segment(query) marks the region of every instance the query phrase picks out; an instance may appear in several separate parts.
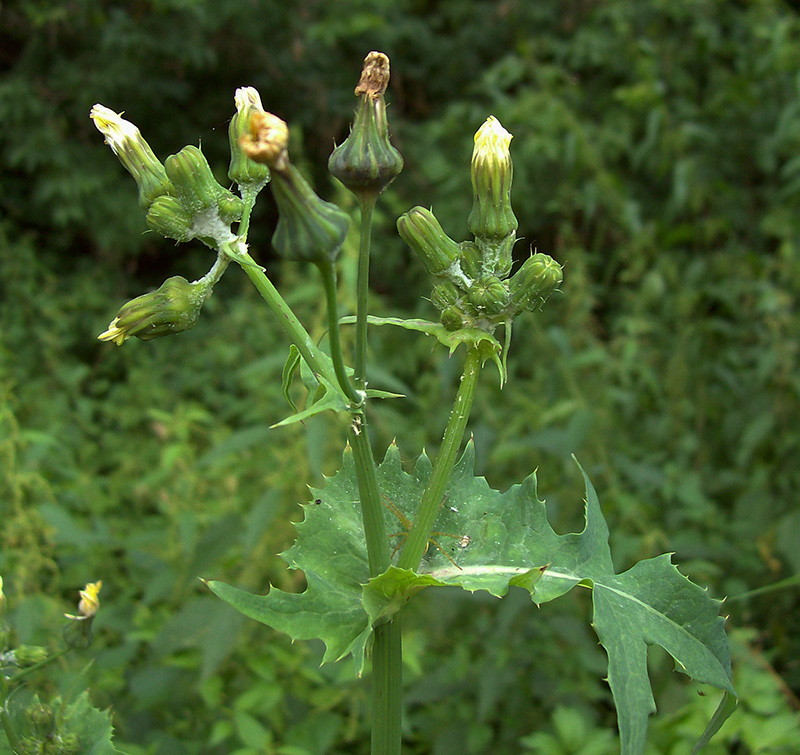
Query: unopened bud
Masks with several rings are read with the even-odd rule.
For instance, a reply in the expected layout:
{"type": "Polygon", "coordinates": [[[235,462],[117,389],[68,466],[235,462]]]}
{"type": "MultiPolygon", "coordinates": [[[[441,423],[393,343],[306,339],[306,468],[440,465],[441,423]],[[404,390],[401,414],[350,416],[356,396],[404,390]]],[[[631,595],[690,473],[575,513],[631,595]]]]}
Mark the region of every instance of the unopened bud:
{"type": "Polygon", "coordinates": [[[468,292],[469,300],[479,312],[491,315],[497,315],[507,308],[510,300],[507,288],[496,276],[487,276],[475,282],[468,292]]]}
{"type": "Polygon", "coordinates": [[[180,242],[187,242],[193,238],[192,228],[193,220],[191,213],[184,208],[182,204],[177,198],[170,196],[157,197],[150,207],[147,214],[146,221],[149,228],[167,238],[175,239],[180,242]]]}
{"type": "Polygon", "coordinates": [[[27,645],[20,645],[13,650],[13,659],[16,666],[22,668],[33,666],[46,660],[49,656],[48,650],[44,647],[27,645]]]}
{"type": "Polygon", "coordinates": [[[219,216],[225,225],[229,226],[233,223],[241,220],[244,209],[244,203],[241,198],[230,193],[220,198],[217,208],[219,212],[219,216]]]}
{"type": "Polygon", "coordinates": [[[311,188],[296,168],[288,162],[284,170],[275,172],[270,185],[279,211],[279,219],[272,240],[274,248],[287,258],[310,261],[317,264],[335,261],[346,237],[349,226],[349,216],[334,204],[322,200],[311,188]]]}
{"type": "Polygon", "coordinates": [[[120,346],[128,338],[135,336],[141,340],[146,341],[188,330],[196,323],[203,304],[211,292],[211,285],[201,280],[191,283],[180,276],[174,276],[165,281],[159,289],[131,300],[123,306],[106,331],[98,336],[99,340],[112,341],[120,346]]]}
{"type": "Polygon", "coordinates": [[[457,306],[451,306],[442,311],[440,318],[442,325],[449,331],[456,331],[462,328],[465,323],[464,317],[462,312],[457,306]]]}
{"type": "Polygon", "coordinates": [[[458,244],[445,233],[438,221],[430,210],[420,207],[415,207],[397,219],[397,227],[399,234],[411,249],[415,251],[429,272],[434,275],[443,275],[453,264],[457,260],[460,250],[458,244]]]}
{"type": "Polygon", "coordinates": [[[361,100],[356,110],[354,123],[348,138],[334,150],[329,159],[328,165],[330,172],[354,193],[360,196],[378,196],[402,170],[404,164],[402,155],[390,144],[385,101],[383,96],[389,79],[389,58],[382,53],[372,51],[365,59],[361,79],[355,91],[361,100]]]}
{"type": "Polygon", "coordinates": [[[103,134],[107,143],[123,165],[134,178],[139,188],[139,203],[144,209],[148,208],[157,197],[167,194],[173,193],[164,165],[160,162],[136,126],[105,106],[95,103],[90,112],[90,117],[99,131],[103,134]]]}
{"type": "Polygon", "coordinates": [[[175,188],[175,192],[183,207],[193,215],[197,214],[219,205],[220,201],[233,195],[217,182],[202,151],[197,147],[192,145],[184,147],[178,154],[169,156],[165,162],[166,173],[175,188]]]}
{"type": "Polygon", "coordinates": [[[231,157],[228,173],[229,179],[239,185],[259,189],[265,185],[270,179],[270,171],[266,165],[255,162],[248,157],[242,146],[242,140],[250,135],[250,122],[252,114],[264,112],[259,93],[254,87],[244,87],[236,90],[234,99],[236,107],[236,112],[229,123],[229,138],[231,157]]]}
{"type": "Polygon", "coordinates": [[[484,271],[484,261],[482,252],[478,245],[473,242],[467,241],[460,244],[459,258],[461,269],[466,276],[472,281],[482,275],[484,271]]]}
{"type": "Polygon", "coordinates": [[[490,116],[475,135],[475,143],[471,165],[471,176],[473,191],[473,207],[468,219],[468,227],[477,238],[502,239],[517,229],[518,223],[511,206],[510,194],[513,176],[513,168],[509,150],[512,135],[504,129],[496,118],[490,116]]]}
{"type": "Polygon", "coordinates": [[[560,285],[563,279],[562,267],[551,256],[541,253],[536,253],[526,260],[520,268],[508,281],[511,299],[518,310],[534,310],[540,308],[553,291],[560,285]]]}
{"type": "Polygon", "coordinates": [[[457,287],[452,283],[448,281],[439,281],[434,287],[431,297],[431,301],[438,310],[443,310],[450,306],[454,305],[460,297],[460,293],[457,287]]]}

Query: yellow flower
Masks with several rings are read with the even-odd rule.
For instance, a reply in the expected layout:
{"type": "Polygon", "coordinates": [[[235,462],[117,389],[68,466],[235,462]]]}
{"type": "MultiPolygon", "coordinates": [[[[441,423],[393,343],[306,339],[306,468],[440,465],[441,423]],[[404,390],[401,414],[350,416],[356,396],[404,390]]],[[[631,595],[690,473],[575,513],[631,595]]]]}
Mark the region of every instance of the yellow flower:
{"type": "Polygon", "coordinates": [[[84,620],[93,618],[99,609],[100,603],[98,595],[102,586],[102,581],[98,581],[94,583],[88,583],[83,590],[79,591],[81,599],[78,605],[78,609],[79,615],[64,614],[67,618],[75,620],[84,620]]]}

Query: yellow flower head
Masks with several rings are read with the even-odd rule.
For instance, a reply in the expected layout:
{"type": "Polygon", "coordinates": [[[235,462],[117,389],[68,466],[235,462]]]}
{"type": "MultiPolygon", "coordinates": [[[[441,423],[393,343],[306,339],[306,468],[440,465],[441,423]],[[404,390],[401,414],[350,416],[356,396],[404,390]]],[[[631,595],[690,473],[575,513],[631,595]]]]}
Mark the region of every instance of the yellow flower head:
{"type": "Polygon", "coordinates": [[[76,620],[84,620],[93,618],[99,609],[100,603],[98,595],[102,586],[102,580],[94,583],[88,583],[83,590],[79,591],[81,599],[78,605],[78,615],[65,614],[65,617],[76,620]]]}

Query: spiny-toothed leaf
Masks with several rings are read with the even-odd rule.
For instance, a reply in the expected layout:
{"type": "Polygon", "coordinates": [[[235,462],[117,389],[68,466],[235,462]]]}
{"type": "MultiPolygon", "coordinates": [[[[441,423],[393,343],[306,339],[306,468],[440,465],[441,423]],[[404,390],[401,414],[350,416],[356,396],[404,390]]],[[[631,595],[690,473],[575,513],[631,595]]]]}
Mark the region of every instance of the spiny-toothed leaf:
{"type": "MultiPolygon", "coordinates": [[[[72,733],[78,737],[80,752],[86,755],[117,755],[121,753],[112,743],[113,728],[109,711],[94,708],[89,699],[88,692],[84,691],[62,711],[63,716],[59,728],[62,734],[72,733]]],[[[54,708],[59,700],[53,703],[54,708]]]]}
{"type": "MultiPolygon", "coordinates": [[[[326,482],[325,489],[313,491],[314,502],[305,506],[305,519],[298,527],[298,540],[283,556],[292,567],[305,570],[309,588],[298,596],[274,590],[266,596],[254,596],[214,582],[211,589],[245,613],[296,638],[319,637],[326,643],[325,661],[353,653],[360,669],[371,625],[384,622],[426,586],[455,586],[502,596],[515,584],[526,588],[537,605],[553,600],[579,585],[593,589],[594,605],[593,624],[609,657],[609,682],[617,706],[623,755],[639,755],[643,750],[648,717],[655,710],[646,667],[647,645],[659,644],[674,656],[678,669],[727,693],[699,746],[718,729],[731,710],[727,695],[735,695],[731,682],[729,650],[717,602],[679,573],[667,555],[641,562],[622,574],[615,574],[608,544],[608,530],[594,489],[586,475],[585,526],[582,532],[558,535],[548,523],[544,502],[538,499],[535,474],[503,493],[491,489],[483,478],[474,477],[474,450],[470,443],[451,477],[428,547],[417,572],[392,569],[370,581],[352,454],[346,451],[342,470],[326,482]]],[[[401,545],[431,473],[431,463],[423,453],[410,473],[405,472],[397,448],[392,445],[378,471],[379,486],[386,500],[385,521],[393,542],[401,545]]]]}

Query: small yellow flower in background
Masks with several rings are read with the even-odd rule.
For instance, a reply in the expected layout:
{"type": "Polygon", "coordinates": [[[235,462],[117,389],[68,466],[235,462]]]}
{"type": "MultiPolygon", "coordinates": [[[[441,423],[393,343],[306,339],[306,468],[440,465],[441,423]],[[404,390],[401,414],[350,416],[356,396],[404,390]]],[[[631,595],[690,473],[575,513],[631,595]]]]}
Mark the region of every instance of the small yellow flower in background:
{"type": "Polygon", "coordinates": [[[102,580],[94,583],[88,583],[83,590],[79,591],[81,599],[78,605],[78,609],[79,615],[64,614],[67,618],[80,621],[93,618],[99,609],[100,603],[98,595],[102,586],[102,580]]]}
{"type": "Polygon", "coordinates": [[[6,600],[3,591],[3,579],[0,575],[0,617],[4,613],[5,605],[6,600]]]}

